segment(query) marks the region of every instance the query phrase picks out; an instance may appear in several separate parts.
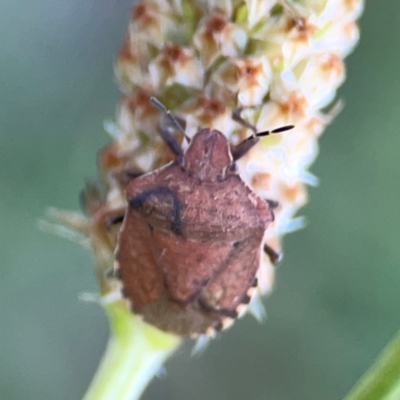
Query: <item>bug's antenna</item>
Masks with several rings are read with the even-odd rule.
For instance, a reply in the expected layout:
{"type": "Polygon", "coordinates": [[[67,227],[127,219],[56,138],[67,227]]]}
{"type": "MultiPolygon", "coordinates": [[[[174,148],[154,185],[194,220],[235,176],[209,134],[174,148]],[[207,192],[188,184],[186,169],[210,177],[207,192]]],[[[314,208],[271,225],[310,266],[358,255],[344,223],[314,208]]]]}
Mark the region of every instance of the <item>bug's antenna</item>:
{"type": "MultiPolygon", "coordinates": [[[[183,149],[177,141],[171,131],[171,125],[167,123],[161,123],[160,126],[159,133],[160,135],[171,150],[176,156],[183,156],[183,149]]],[[[190,144],[190,139],[187,137],[183,128],[177,117],[172,114],[165,106],[165,105],[156,98],[152,96],[150,99],[151,103],[163,112],[165,116],[169,119],[173,126],[174,126],[183,134],[186,139],[190,144]]]]}
{"type": "Polygon", "coordinates": [[[243,111],[243,107],[241,106],[234,110],[232,114],[232,119],[237,122],[244,127],[252,130],[254,134],[257,134],[257,130],[256,126],[252,124],[248,121],[244,119],[241,115],[242,111],[243,111]]]}
{"type": "Polygon", "coordinates": [[[185,130],[177,117],[168,109],[166,107],[162,102],[152,95],[150,98],[151,103],[164,113],[167,117],[172,123],[184,136],[188,142],[190,142],[190,138],[186,135],[185,130]]]}
{"type": "MultiPolygon", "coordinates": [[[[293,129],[294,127],[294,125],[286,125],[272,130],[270,131],[266,131],[260,132],[255,135],[256,137],[260,137],[267,136],[271,134],[278,133],[293,129]]],[[[249,140],[253,138],[251,137],[249,137],[249,138],[245,140],[249,140]]]]}
{"type": "Polygon", "coordinates": [[[232,151],[233,160],[235,161],[239,159],[244,155],[258,142],[260,136],[261,137],[290,130],[294,128],[294,125],[287,125],[272,130],[264,131],[256,133],[243,141],[233,148],[232,151]]]}

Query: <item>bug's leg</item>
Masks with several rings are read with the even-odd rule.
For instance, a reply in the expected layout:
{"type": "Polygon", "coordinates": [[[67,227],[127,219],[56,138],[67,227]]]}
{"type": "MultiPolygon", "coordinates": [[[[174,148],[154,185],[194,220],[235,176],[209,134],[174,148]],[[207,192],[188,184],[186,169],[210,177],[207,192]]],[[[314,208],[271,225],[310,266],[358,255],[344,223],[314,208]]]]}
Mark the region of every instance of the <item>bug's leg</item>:
{"type": "MultiPolygon", "coordinates": [[[[104,212],[97,216],[97,223],[99,227],[98,231],[103,240],[107,244],[111,251],[115,251],[117,243],[117,234],[119,227],[122,223],[124,219],[125,213],[125,209],[118,209],[104,212]]],[[[119,279],[119,271],[112,265],[105,273],[105,277],[109,279],[119,279]]]]}
{"type": "Polygon", "coordinates": [[[111,268],[106,271],[106,278],[111,279],[121,280],[121,275],[119,269],[117,269],[114,267],[109,267],[111,268]]]}
{"type": "Polygon", "coordinates": [[[98,234],[100,234],[106,238],[115,236],[115,228],[123,222],[125,214],[125,209],[118,209],[114,210],[101,210],[95,215],[93,220],[94,224],[93,224],[98,234]]]}
{"type": "Polygon", "coordinates": [[[252,130],[254,133],[255,134],[257,133],[257,129],[255,125],[252,124],[246,120],[241,116],[241,112],[243,111],[243,107],[238,107],[240,108],[235,109],[232,114],[232,119],[237,122],[244,127],[252,130]]]}
{"type": "Polygon", "coordinates": [[[80,193],[79,199],[81,208],[85,214],[90,215],[94,215],[99,212],[103,205],[105,196],[104,193],[104,189],[101,184],[95,181],[87,181],[84,188],[80,193]]]}
{"type": "MultiPolygon", "coordinates": [[[[87,203],[85,204],[88,217],[88,224],[90,224],[90,235],[91,239],[95,239],[96,242],[112,254],[114,252],[117,245],[119,226],[123,221],[125,212],[124,207],[116,209],[108,209],[104,203],[97,202],[100,199],[88,198],[90,199],[84,198],[87,203]]],[[[112,276],[113,272],[112,270],[105,272],[105,278],[112,276]]]]}
{"type": "Polygon", "coordinates": [[[280,205],[279,202],[271,199],[265,199],[265,201],[269,206],[272,210],[277,209],[279,206],[280,205]]]}
{"type": "Polygon", "coordinates": [[[138,169],[132,168],[127,168],[120,171],[113,173],[112,178],[115,180],[122,190],[125,190],[128,184],[133,180],[139,177],[144,174],[146,173],[138,169]]]}
{"type": "Polygon", "coordinates": [[[133,180],[139,177],[145,173],[145,172],[142,171],[138,169],[130,168],[126,168],[128,169],[125,169],[120,173],[124,174],[125,177],[130,180],[133,180]]]}
{"type": "MultiPolygon", "coordinates": [[[[125,209],[121,208],[112,210],[103,208],[100,208],[92,218],[93,230],[95,230],[98,236],[105,240],[110,236],[110,238],[115,236],[115,232],[114,228],[121,224],[123,222],[125,213],[125,209]]],[[[115,247],[111,242],[110,243],[111,247],[115,247]]]]}
{"type": "Polygon", "coordinates": [[[276,265],[280,263],[282,259],[282,253],[278,252],[272,248],[272,247],[267,244],[264,244],[264,251],[268,256],[270,260],[273,265],[276,265]]]}
{"type": "Polygon", "coordinates": [[[279,202],[274,200],[269,199],[265,199],[265,201],[268,205],[270,209],[272,216],[272,221],[276,220],[275,219],[275,215],[274,210],[278,208],[279,206],[279,202]]]}
{"type": "Polygon", "coordinates": [[[120,224],[123,222],[124,218],[124,212],[117,212],[119,213],[112,214],[106,217],[105,218],[105,227],[108,228],[109,228],[115,225],[120,224]]]}

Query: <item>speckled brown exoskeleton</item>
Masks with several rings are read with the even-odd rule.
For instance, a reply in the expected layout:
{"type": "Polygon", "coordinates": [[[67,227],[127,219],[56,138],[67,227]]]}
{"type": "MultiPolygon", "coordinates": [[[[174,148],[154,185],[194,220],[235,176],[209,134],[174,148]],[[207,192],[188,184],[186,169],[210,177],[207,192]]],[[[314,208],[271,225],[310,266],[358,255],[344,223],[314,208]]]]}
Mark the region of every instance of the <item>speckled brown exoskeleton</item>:
{"type": "MultiPolygon", "coordinates": [[[[246,140],[232,148],[226,137],[216,129],[202,128],[192,139],[184,152],[169,130],[161,127],[160,134],[175,155],[175,160],[161,168],[133,179],[126,186],[127,206],[120,229],[116,254],[115,273],[121,281],[123,296],[128,300],[133,311],[142,316],[145,321],[165,331],[184,336],[195,337],[224,329],[237,317],[241,307],[249,303],[257,281],[256,275],[260,264],[261,252],[265,251],[275,264],[279,255],[264,242],[264,233],[274,218],[273,209],[276,204],[262,199],[243,182],[237,171],[235,162],[257,143],[259,137],[289,129],[293,126],[287,126],[268,132],[255,133],[246,140]]],[[[179,127],[177,119],[167,112],[170,119],[179,127]]],[[[157,100],[153,99],[154,104],[162,107],[157,100]]]]}

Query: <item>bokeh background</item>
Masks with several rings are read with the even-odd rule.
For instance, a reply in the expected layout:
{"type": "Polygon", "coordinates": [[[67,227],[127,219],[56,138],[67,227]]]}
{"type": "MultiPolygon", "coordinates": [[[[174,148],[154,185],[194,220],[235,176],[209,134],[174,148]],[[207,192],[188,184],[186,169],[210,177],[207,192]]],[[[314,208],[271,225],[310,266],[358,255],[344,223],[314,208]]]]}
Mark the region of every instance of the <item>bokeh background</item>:
{"type": "MultiPolygon", "coordinates": [[[[191,358],[189,345],[180,350],[167,364],[167,377],[153,381],[143,399],[204,399],[329,400],[340,399],[366,369],[400,326],[400,134],[400,3],[396,0],[369,1],[361,23],[361,41],[354,54],[348,58],[348,78],[338,95],[347,102],[344,110],[322,138],[320,154],[312,170],[321,180],[320,187],[310,190],[310,204],[300,212],[309,220],[308,228],[285,237],[285,261],[278,271],[275,293],[265,300],[269,319],[261,325],[248,316],[209,346],[202,357],[191,358]]],[[[68,400],[81,398],[95,371],[108,337],[107,319],[99,306],[79,302],[78,293],[97,290],[90,255],[78,246],[38,230],[37,221],[50,205],[65,209],[77,209],[79,192],[86,177],[94,177],[96,151],[109,140],[102,127],[103,119],[112,119],[119,95],[112,78],[113,58],[122,41],[131,7],[131,0],[62,1],[46,0],[0,0],[0,352],[0,400],[68,400]]]]}

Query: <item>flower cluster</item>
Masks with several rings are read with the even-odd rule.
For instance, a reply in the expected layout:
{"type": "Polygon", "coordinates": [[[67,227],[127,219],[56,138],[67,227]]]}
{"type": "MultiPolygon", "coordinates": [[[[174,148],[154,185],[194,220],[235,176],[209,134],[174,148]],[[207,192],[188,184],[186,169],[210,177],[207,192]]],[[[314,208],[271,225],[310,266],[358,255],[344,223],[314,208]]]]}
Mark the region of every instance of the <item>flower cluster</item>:
{"type": "MultiPolygon", "coordinates": [[[[248,128],[232,119],[232,113],[240,109],[242,118],[260,131],[291,124],[295,125],[295,129],[265,138],[239,161],[240,176],[262,197],[280,202],[275,221],[267,231],[266,242],[280,250],[282,235],[301,226],[302,220],[295,217],[298,210],[307,200],[307,185],[314,185],[317,180],[308,170],[318,151],[317,139],[335,114],[335,105],[326,114],[322,110],[333,102],[337,88],[345,79],[344,57],[352,50],[358,39],[357,19],[362,11],[363,0],[142,0],[133,9],[125,42],[117,58],[116,73],[123,95],[117,114],[116,123],[106,126],[114,139],[99,155],[99,184],[88,185],[83,196],[86,218],[73,214],[59,213],[58,217],[81,232],[96,255],[102,295],[112,292],[115,288],[105,274],[112,264],[118,230],[106,229],[104,222],[108,216],[125,208],[125,202],[121,171],[149,171],[169,161],[172,155],[157,133],[161,117],[160,112],[150,103],[149,98],[155,96],[186,123],[186,133],[190,138],[202,127],[213,127],[223,132],[233,145],[252,134],[248,128]]],[[[274,279],[274,267],[265,255],[258,276],[260,294],[270,292],[274,279]]]]}

